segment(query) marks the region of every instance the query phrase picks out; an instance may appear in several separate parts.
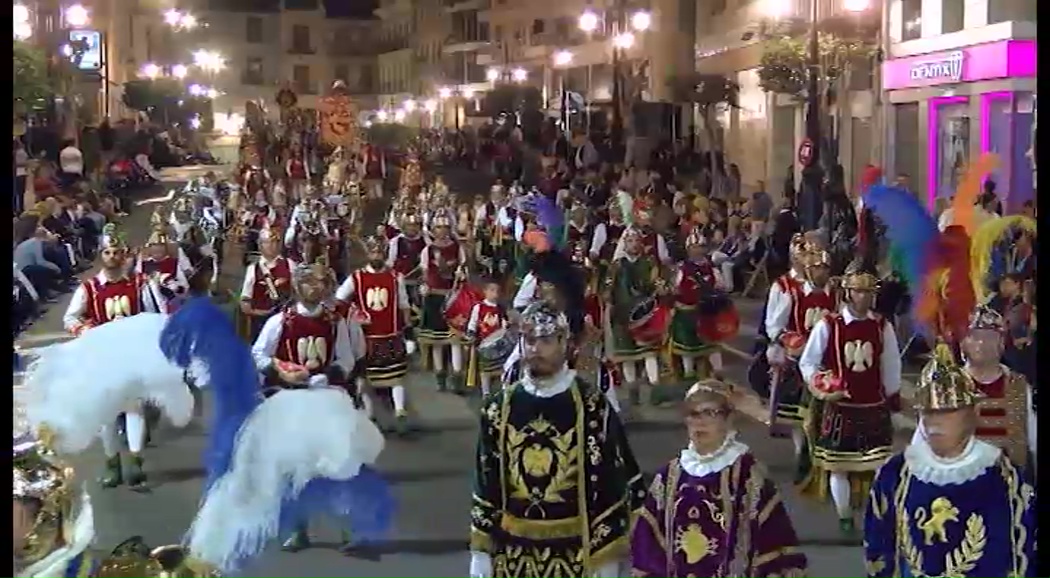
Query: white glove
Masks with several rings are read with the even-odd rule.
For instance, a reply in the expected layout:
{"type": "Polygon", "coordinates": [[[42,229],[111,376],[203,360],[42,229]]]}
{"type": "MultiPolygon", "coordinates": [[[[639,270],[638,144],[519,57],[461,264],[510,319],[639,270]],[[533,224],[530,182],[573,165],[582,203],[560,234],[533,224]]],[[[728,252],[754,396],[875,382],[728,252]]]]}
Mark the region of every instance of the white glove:
{"type": "Polygon", "coordinates": [[[417,345],[415,341],[411,340],[406,340],[405,346],[406,350],[406,356],[410,356],[415,353],[417,349],[417,345]]]}
{"type": "Polygon", "coordinates": [[[491,557],[488,553],[482,552],[476,552],[472,551],[469,572],[470,578],[491,578],[493,574],[491,557]]]}
{"type": "Polygon", "coordinates": [[[426,296],[428,292],[428,288],[426,284],[420,284],[418,290],[420,296],[426,296]]]}
{"type": "Polygon", "coordinates": [[[771,344],[767,347],[766,354],[767,360],[772,365],[780,365],[786,363],[786,356],[784,348],[777,344],[771,344]]]}
{"type": "Polygon", "coordinates": [[[313,389],[317,389],[328,388],[330,384],[327,376],[323,374],[318,374],[309,377],[307,384],[308,388],[313,389]]]}

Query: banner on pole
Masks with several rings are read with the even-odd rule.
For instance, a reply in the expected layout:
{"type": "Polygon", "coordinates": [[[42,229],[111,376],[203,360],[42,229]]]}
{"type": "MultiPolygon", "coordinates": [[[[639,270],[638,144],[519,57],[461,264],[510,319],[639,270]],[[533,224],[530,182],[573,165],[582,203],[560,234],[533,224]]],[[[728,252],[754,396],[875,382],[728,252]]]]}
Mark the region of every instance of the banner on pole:
{"type": "Polygon", "coordinates": [[[334,148],[340,146],[352,150],[357,148],[359,136],[356,107],[349,95],[334,90],[333,93],[320,99],[318,110],[320,119],[321,139],[327,145],[334,148]]]}

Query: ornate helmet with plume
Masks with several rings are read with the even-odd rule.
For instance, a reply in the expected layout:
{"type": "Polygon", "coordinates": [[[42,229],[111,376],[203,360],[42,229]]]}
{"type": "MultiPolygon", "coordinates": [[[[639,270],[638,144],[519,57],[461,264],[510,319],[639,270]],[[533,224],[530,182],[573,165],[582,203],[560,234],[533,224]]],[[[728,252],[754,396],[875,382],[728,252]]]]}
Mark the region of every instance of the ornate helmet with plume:
{"type": "Polygon", "coordinates": [[[163,225],[153,228],[146,244],[149,245],[166,245],[171,241],[163,225]]]}
{"type": "Polygon", "coordinates": [[[422,225],[422,218],[417,212],[413,211],[408,211],[401,214],[399,221],[403,227],[407,225],[422,225]]]}
{"type": "Polygon", "coordinates": [[[315,263],[307,264],[303,263],[296,266],[292,273],[293,281],[293,285],[298,286],[306,282],[315,281],[322,281],[327,282],[329,279],[329,274],[327,269],[322,263],[315,263]]]}
{"type": "Polygon", "coordinates": [[[972,379],[961,365],[956,361],[948,344],[940,343],[935,348],[931,358],[921,371],[912,403],[915,408],[921,411],[955,410],[976,405],[981,396],[972,379]]]}
{"type": "Polygon", "coordinates": [[[435,229],[439,227],[451,228],[453,224],[452,220],[448,214],[444,211],[441,211],[434,215],[430,220],[430,228],[435,229]]]}
{"type": "Polygon", "coordinates": [[[526,307],[522,314],[521,321],[522,335],[538,338],[561,334],[568,335],[569,325],[566,315],[559,311],[551,304],[546,301],[537,301],[526,307]]]}
{"type": "Polygon", "coordinates": [[[878,290],[878,278],[873,274],[867,271],[864,267],[861,259],[854,259],[847,267],[842,280],[842,288],[849,290],[869,291],[873,292],[878,290]]]}
{"type": "Polygon", "coordinates": [[[103,243],[102,249],[111,249],[125,251],[128,249],[125,231],[120,231],[114,223],[114,226],[107,231],[104,228],[103,243]]]}
{"type": "Polygon", "coordinates": [[[987,305],[981,304],[976,307],[970,315],[969,326],[969,331],[984,330],[988,330],[1002,332],[1006,331],[1007,325],[1005,319],[999,312],[987,305]]]}
{"type": "Polygon", "coordinates": [[[806,239],[803,233],[799,232],[794,234],[791,239],[789,245],[789,255],[792,260],[801,259],[806,249],[806,239]]]}
{"type": "Polygon", "coordinates": [[[267,222],[260,231],[258,240],[260,241],[283,242],[283,234],[280,228],[268,222],[267,222]]]}

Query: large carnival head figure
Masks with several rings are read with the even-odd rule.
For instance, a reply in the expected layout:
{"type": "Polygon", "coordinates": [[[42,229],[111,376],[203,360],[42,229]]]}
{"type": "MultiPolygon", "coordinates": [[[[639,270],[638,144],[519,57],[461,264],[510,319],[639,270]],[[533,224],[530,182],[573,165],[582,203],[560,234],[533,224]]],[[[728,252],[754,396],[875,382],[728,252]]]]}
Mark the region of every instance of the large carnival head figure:
{"type": "Polygon", "coordinates": [[[957,456],[966,446],[974,434],[977,421],[975,407],[979,400],[980,394],[970,376],[956,361],[947,345],[940,344],[935,349],[932,357],[921,371],[912,404],[920,414],[922,435],[934,453],[945,458],[957,456]]]}
{"type": "Polygon", "coordinates": [[[702,261],[708,257],[710,249],[708,239],[702,233],[699,227],[692,229],[690,234],[686,237],[685,244],[687,255],[690,260],[696,262],[702,261]]]}
{"type": "Polygon", "coordinates": [[[125,272],[127,263],[128,251],[125,234],[114,227],[103,235],[103,244],[99,251],[99,256],[101,263],[102,269],[112,276],[120,276],[125,272]]]}
{"type": "Polygon", "coordinates": [[[388,249],[388,243],[385,237],[375,236],[369,236],[363,241],[367,262],[373,269],[381,270],[385,267],[388,249]]]}
{"type": "Polygon", "coordinates": [[[846,302],[853,314],[862,318],[867,315],[873,308],[878,287],[878,279],[871,273],[864,269],[860,260],[854,260],[847,268],[842,280],[842,287],[845,291],[846,302]]]}
{"type": "Polygon", "coordinates": [[[281,231],[269,224],[268,224],[260,230],[258,240],[258,246],[261,254],[265,259],[270,260],[275,259],[281,255],[283,246],[283,240],[281,231]]]}
{"type": "Polygon", "coordinates": [[[566,364],[570,336],[568,320],[564,314],[551,304],[545,301],[538,301],[526,307],[521,318],[521,335],[523,356],[528,374],[539,379],[550,377],[558,373],[566,364]]]}
{"type": "Polygon", "coordinates": [[[970,321],[967,333],[960,344],[964,358],[968,363],[976,366],[987,367],[999,364],[1005,347],[1004,339],[1006,330],[1006,323],[1002,315],[987,305],[978,305],[970,315],[970,321]]]}
{"type": "Polygon", "coordinates": [[[446,240],[451,237],[452,221],[448,214],[444,212],[440,212],[431,218],[430,228],[432,236],[437,240],[446,240]]]}
{"type": "Polygon", "coordinates": [[[814,287],[821,288],[825,288],[830,280],[830,254],[820,246],[816,246],[811,244],[807,244],[805,251],[801,258],[805,273],[805,277],[814,287]]]}
{"type": "Polygon", "coordinates": [[[311,308],[321,304],[324,299],[328,296],[329,280],[328,272],[323,265],[316,263],[312,264],[298,264],[293,272],[293,286],[299,301],[304,305],[311,308]]]}
{"type": "Polygon", "coordinates": [[[82,537],[76,534],[93,532],[93,528],[81,528],[82,524],[76,524],[78,516],[85,515],[85,522],[91,519],[90,506],[82,497],[74,484],[74,471],[70,466],[60,463],[32,433],[18,435],[14,440],[13,467],[13,544],[15,567],[23,569],[42,560],[60,548],[71,544],[82,537]]]}
{"type": "Polygon", "coordinates": [[[640,257],[644,251],[644,248],[642,234],[636,229],[631,228],[623,233],[624,251],[629,257],[640,257]]]}

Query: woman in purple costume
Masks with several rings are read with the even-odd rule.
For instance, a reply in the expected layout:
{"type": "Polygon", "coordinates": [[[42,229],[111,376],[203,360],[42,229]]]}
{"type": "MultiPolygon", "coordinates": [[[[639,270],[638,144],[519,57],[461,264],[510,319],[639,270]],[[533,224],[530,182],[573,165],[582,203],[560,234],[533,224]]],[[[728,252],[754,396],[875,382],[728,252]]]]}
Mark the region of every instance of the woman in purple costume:
{"type": "Polygon", "coordinates": [[[691,386],[684,401],[685,419],[689,437],[688,446],[655,476],[633,532],[631,546],[633,576],[671,578],[694,576],[745,577],[751,578],[798,577],[806,576],[807,558],[798,548],[798,540],[776,486],[745,444],[737,440],[731,425],[732,414],[738,412],[762,416],[761,403],[747,397],[721,381],[708,379],[691,386]]]}

